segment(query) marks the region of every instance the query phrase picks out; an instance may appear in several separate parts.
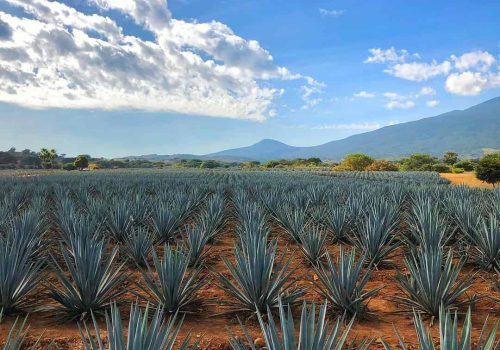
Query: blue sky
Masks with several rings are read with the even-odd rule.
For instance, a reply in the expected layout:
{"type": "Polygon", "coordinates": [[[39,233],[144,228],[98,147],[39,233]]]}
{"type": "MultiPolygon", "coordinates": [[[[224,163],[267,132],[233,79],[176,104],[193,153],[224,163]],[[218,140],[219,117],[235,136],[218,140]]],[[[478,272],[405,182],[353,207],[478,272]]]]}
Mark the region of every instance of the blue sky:
{"type": "Polygon", "coordinates": [[[82,153],[109,157],[155,153],[163,154],[184,153],[204,154],[228,148],[248,145],[265,138],[273,138],[295,146],[315,145],[385,126],[435,115],[454,109],[462,109],[500,95],[500,3],[495,1],[421,1],[262,0],[248,1],[232,0],[76,0],[6,0],[0,4],[0,149],[55,147],[59,152],[71,155],[82,153]]]}

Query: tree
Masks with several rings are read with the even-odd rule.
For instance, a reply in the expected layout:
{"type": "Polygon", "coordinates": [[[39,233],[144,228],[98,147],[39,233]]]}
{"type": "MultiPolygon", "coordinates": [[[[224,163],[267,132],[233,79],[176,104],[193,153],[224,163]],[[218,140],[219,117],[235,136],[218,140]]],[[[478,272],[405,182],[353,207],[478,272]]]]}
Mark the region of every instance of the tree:
{"type": "Polygon", "coordinates": [[[397,171],[399,170],[396,164],[393,163],[386,160],[376,160],[366,168],[364,169],[367,171],[397,171]]]}
{"type": "Polygon", "coordinates": [[[443,157],[443,161],[445,164],[452,165],[459,161],[457,152],[453,152],[449,151],[450,152],[446,152],[443,157]]]}
{"type": "Polygon", "coordinates": [[[401,165],[401,170],[408,171],[432,171],[433,165],[437,163],[436,157],[431,156],[427,154],[415,153],[410,156],[410,157],[402,159],[400,163],[401,165]]]}
{"type": "Polygon", "coordinates": [[[500,153],[490,154],[485,156],[481,158],[476,167],[476,177],[480,180],[491,184],[496,185],[496,183],[500,181],[500,153]]]}
{"type": "Polygon", "coordinates": [[[374,162],[373,158],[365,154],[360,153],[356,153],[354,154],[350,154],[346,156],[343,160],[340,165],[351,170],[357,171],[361,171],[365,170],[368,166],[374,162]]]}
{"type": "Polygon", "coordinates": [[[218,162],[214,160],[205,160],[207,161],[203,161],[200,165],[200,168],[207,169],[211,169],[216,168],[221,166],[222,165],[218,162]]]}
{"type": "Polygon", "coordinates": [[[464,170],[465,171],[473,171],[475,166],[475,163],[469,160],[462,160],[457,162],[453,165],[455,169],[456,168],[459,168],[464,170]]]}
{"type": "Polygon", "coordinates": [[[64,164],[62,168],[67,171],[69,171],[76,170],[77,168],[74,163],[68,163],[64,164]]]}
{"type": "Polygon", "coordinates": [[[55,166],[54,160],[55,161],[56,160],[58,156],[56,150],[54,149],[49,150],[45,148],[42,148],[38,155],[39,155],[40,158],[42,162],[42,166],[47,169],[52,168],[55,166]]]}
{"type": "Polygon", "coordinates": [[[74,163],[75,166],[80,170],[81,170],[88,167],[89,161],[88,163],[88,159],[86,155],[78,155],[75,160],[74,163]]]}

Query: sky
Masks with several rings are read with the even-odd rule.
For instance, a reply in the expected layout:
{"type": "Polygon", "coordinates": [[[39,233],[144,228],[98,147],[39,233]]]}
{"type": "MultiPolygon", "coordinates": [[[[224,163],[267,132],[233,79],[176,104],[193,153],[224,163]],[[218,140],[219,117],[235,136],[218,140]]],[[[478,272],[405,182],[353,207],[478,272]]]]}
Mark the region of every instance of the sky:
{"type": "Polygon", "coordinates": [[[97,157],[114,157],[145,154],[209,153],[229,148],[251,145],[267,137],[295,146],[312,146],[390,125],[432,116],[452,110],[466,108],[500,95],[500,5],[499,1],[295,0],[1,0],[0,5],[0,150],[50,147],[68,155],[87,154],[97,157]]]}

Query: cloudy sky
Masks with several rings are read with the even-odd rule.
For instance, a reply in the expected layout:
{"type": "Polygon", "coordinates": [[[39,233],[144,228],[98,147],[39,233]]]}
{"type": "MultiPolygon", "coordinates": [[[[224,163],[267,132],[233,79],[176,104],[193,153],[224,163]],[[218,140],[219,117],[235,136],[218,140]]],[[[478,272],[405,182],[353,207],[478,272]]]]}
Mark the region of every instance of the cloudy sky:
{"type": "Polygon", "coordinates": [[[500,95],[500,1],[478,1],[317,0],[75,0],[1,0],[0,5],[0,149],[54,147],[60,152],[72,155],[82,153],[108,157],[154,153],[207,153],[227,148],[247,145],[265,138],[272,138],[297,146],[315,145],[384,126],[435,115],[454,109],[461,109],[500,95]]]}

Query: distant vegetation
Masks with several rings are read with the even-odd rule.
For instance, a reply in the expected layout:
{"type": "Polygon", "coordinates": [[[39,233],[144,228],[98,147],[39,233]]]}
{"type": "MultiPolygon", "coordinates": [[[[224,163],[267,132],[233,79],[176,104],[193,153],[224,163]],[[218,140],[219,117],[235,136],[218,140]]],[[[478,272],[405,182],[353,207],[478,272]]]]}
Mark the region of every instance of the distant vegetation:
{"type": "Polygon", "coordinates": [[[461,159],[458,153],[450,151],[446,153],[440,158],[427,154],[415,153],[405,158],[398,160],[375,159],[365,153],[355,153],[346,155],[340,163],[326,162],[317,157],[307,158],[272,160],[262,163],[258,161],[235,162],[201,159],[178,159],[162,161],[152,161],[141,159],[115,159],[93,158],[89,155],[79,155],[75,157],[68,157],[64,154],[58,154],[55,149],[43,148],[38,152],[27,149],[20,151],[12,148],[7,151],[0,151],[0,169],[61,169],[69,171],[80,170],[143,168],[180,168],[203,169],[232,168],[255,169],[318,169],[338,171],[427,171],[443,173],[460,173],[476,170],[478,179],[494,185],[500,181],[500,153],[489,154],[480,159],[461,159]]]}

